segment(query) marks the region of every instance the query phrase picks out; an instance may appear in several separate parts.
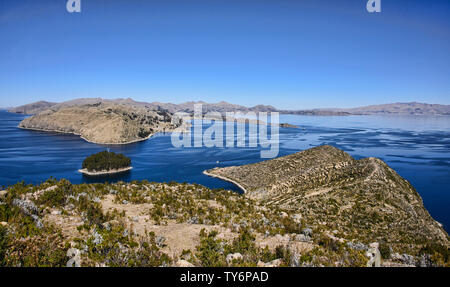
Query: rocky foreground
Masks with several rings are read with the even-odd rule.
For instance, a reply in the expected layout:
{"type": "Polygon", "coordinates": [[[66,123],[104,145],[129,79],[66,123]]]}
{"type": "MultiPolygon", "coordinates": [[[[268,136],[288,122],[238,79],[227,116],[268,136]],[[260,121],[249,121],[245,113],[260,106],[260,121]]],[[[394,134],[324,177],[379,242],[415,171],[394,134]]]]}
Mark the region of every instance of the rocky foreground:
{"type": "Polygon", "coordinates": [[[163,110],[155,110],[144,107],[125,105],[113,103],[99,102],[100,103],[70,106],[63,106],[58,108],[45,110],[35,115],[25,119],[19,124],[19,128],[53,132],[69,133],[79,135],[84,139],[90,142],[101,144],[124,144],[144,140],[156,133],[161,132],[170,132],[182,123],[174,121],[171,114],[163,110]]]}
{"type": "Polygon", "coordinates": [[[73,185],[65,180],[50,180],[38,186],[19,183],[0,192],[0,265],[5,266],[317,266],[449,266],[449,243],[447,233],[429,215],[416,191],[384,163],[376,159],[355,160],[340,150],[327,146],[323,146],[285,157],[253,165],[216,169],[208,171],[237,181],[248,191],[244,196],[227,190],[211,190],[199,185],[172,183],[152,183],[147,181],[126,183],[73,185]]]}

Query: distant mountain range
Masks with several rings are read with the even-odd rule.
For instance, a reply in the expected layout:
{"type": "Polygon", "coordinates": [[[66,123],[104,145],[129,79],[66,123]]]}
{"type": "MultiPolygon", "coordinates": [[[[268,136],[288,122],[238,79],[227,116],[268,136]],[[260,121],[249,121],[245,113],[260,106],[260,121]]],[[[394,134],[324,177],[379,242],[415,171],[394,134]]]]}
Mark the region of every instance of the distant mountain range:
{"type": "Polygon", "coordinates": [[[196,102],[193,101],[180,104],[154,102],[150,103],[144,102],[139,102],[135,101],[130,98],[124,99],[117,99],[87,98],[81,98],[59,103],[54,103],[42,101],[24,105],[9,109],[10,112],[26,114],[36,114],[46,110],[58,110],[62,108],[77,106],[94,105],[102,103],[107,104],[118,104],[136,107],[144,107],[150,109],[158,110],[160,109],[165,110],[171,113],[178,112],[182,112],[193,113],[195,104],[203,104],[202,108],[203,112],[218,112],[222,113],[226,112],[239,111],[244,112],[253,111],[257,112],[261,111],[268,112],[278,110],[272,106],[259,105],[249,108],[244,106],[232,104],[226,102],[212,103],[208,103],[200,101],[196,102]]]}
{"type": "Polygon", "coordinates": [[[285,114],[312,115],[323,116],[369,115],[450,115],[450,105],[429,104],[416,102],[404,103],[395,103],[344,109],[340,108],[300,110],[281,110],[269,105],[258,105],[253,107],[249,107],[228,103],[223,101],[218,103],[194,102],[194,101],[178,104],[154,102],[150,103],[133,101],[131,98],[121,99],[82,98],[60,103],[56,103],[41,101],[16,107],[8,110],[12,112],[26,114],[36,114],[46,110],[51,110],[55,111],[65,107],[92,105],[104,103],[109,104],[118,104],[157,110],[162,109],[171,113],[183,111],[181,112],[193,113],[195,104],[202,104],[203,113],[212,112],[217,112],[221,113],[230,112],[247,112],[251,111],[256,112],[279,112],[285,114]]]}
{"type": "Polygon", "coordinates": [[[383,115],[450,115],[450,105],[431,104],[414,102],[407,103],[396,103],[376,105],[344,109],[335,108],[337,109],[324,109],[302,110],[293,111],[291,110],[283,110],[278,112],[289,114],[312,115],[383,115]]]}
{"type": "Polygon", "coordinates": [[[378,105],[374,105],[356,108],[344,110],[352,114],[390,114],[413,115],[450,115],[450,105],[429,104],[423,103],[413,102],[408,103],[398,103],[378,105]]]}

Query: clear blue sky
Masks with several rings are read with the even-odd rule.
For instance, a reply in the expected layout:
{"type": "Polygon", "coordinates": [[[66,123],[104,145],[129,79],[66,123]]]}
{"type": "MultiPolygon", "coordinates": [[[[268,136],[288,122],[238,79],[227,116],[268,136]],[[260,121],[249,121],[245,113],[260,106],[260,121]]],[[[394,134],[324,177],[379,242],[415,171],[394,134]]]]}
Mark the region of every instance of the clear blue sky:
{"type": "Polygon", "coordinates": [[[270,104],[280,108],[298,109],[322,107],[346,107],[403,101],[416,101],[433,103],[450,104],[450,0],[382,0],[382,13],[370,14],[365,9],[367,0],[220,0],[157,0],[82,0],[82,14],[68,14],[65,8],[66,0],[0,0],[0,106],[13,106],[39,100],[62,101],[80,97],[131,98],[144,101],[179,102],[198,100],[210,102],[226,101],[242,105],[270,104]]]}

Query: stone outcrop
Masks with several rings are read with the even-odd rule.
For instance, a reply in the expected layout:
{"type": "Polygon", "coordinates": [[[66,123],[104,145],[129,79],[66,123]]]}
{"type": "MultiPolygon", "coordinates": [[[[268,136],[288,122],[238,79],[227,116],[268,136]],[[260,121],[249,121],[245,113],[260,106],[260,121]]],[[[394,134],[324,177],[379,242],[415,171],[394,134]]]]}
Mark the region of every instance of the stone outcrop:
{"type": "Polygon", "coordinates": [[[193,264],[185,260],[181,259],[177,261],[175,265],[175,267],[196,267],[193,264]]]}

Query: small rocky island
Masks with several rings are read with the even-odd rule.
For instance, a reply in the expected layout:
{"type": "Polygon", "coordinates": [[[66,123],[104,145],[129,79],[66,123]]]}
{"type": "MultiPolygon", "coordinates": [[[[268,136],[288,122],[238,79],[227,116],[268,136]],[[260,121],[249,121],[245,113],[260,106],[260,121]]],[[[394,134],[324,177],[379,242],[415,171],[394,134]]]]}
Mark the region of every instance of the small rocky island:
{"type": "Polygon", "coordinates": [[[112,174],[124,172],[132,169],[131,164],[131,159],[122,154],[117,154],[113,152],[104,151],[92,155],[86,158],[83,162],[82,167],[83,168],[78,171],[84,174],[92,176],[101,175],[112,174]]]}

